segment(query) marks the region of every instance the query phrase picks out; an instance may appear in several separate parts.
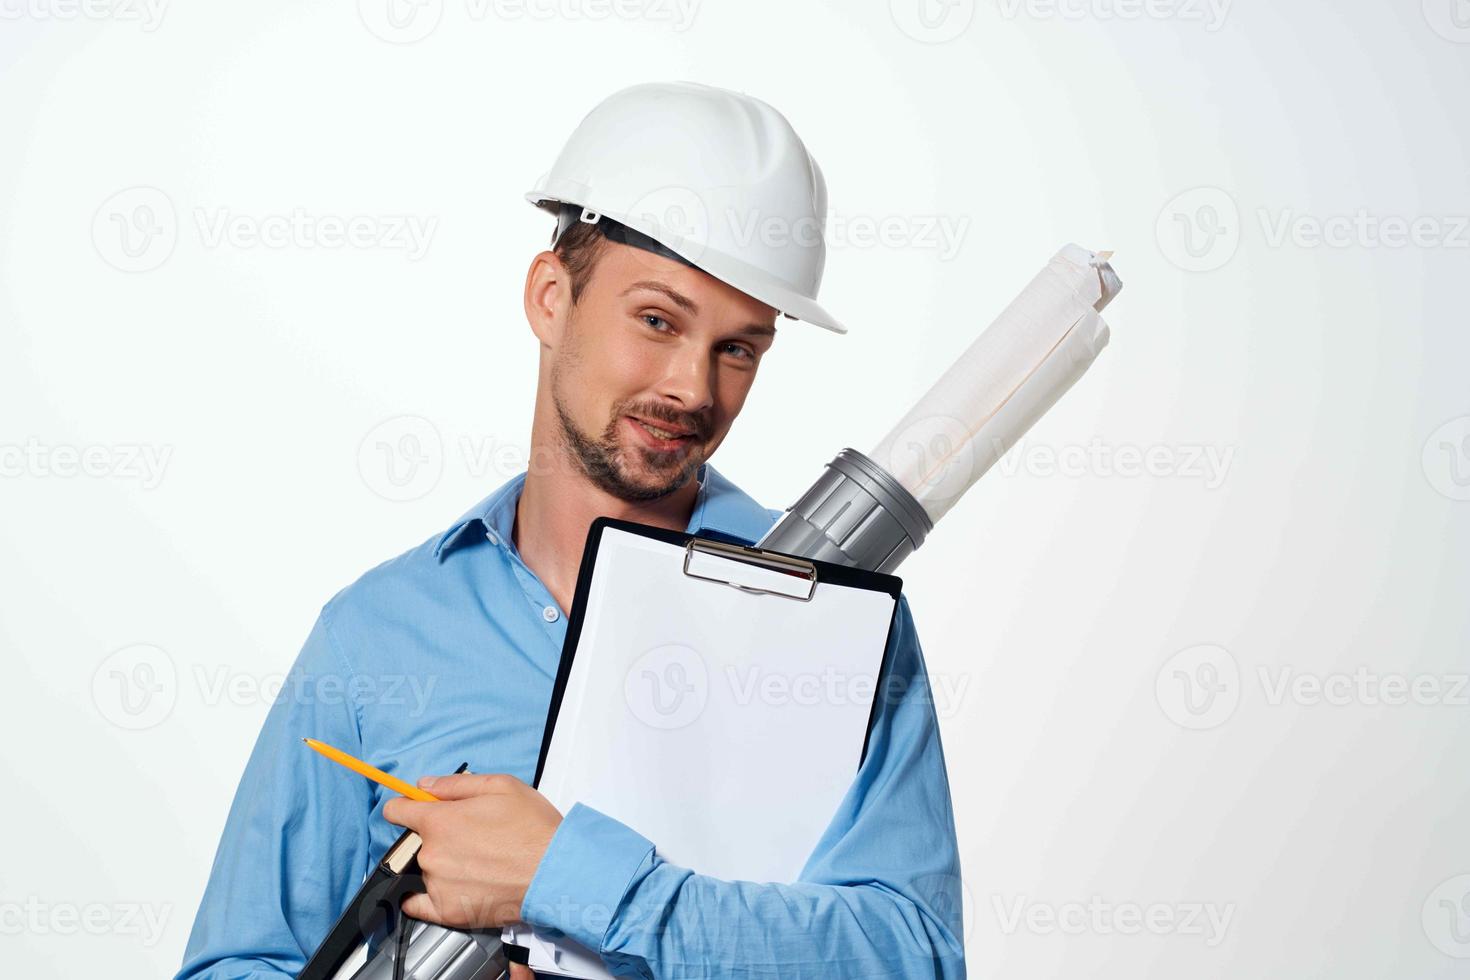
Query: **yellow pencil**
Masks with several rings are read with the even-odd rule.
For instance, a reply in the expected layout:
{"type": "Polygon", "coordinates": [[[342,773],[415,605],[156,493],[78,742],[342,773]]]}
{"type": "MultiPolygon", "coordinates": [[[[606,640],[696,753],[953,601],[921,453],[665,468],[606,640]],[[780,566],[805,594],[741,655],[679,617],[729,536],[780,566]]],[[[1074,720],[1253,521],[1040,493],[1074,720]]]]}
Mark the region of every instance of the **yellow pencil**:
{"type": "Polygon", "coordinates": [[[374,781],[385,787],[411,799],[427,802],[438,802],[439,798],[380,770],[336,748],[311,738],[303,738],[304,743],[325,757],[374,781]]]}

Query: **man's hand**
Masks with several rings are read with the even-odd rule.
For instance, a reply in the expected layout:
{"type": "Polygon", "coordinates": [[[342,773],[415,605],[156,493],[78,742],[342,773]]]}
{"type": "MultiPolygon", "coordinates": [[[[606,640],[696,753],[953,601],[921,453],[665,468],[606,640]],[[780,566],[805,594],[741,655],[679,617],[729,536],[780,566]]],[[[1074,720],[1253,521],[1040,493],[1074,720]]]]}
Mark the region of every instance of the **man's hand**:
{"type": "Polygon", "coordinates": [[[440,798],[441,802],[419,802],[400,797],[388,801],[383,812],[389,822],[415,830],[424,841],[417,856],[426,892],[412,894],[402,901],[402,908],[409,916],[455,928],[488,928],[518,921],[527,889],[563,815],[536,790],[508,774],[459,774],[421,779],[418,786],[440,798]]]}

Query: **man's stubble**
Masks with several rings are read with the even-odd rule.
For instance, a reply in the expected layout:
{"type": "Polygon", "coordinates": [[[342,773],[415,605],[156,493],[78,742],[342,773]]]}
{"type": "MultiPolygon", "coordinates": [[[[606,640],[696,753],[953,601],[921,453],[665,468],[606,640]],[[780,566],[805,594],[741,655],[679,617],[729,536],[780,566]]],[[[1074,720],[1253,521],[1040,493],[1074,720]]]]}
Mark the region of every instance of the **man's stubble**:
{"type": "MultiPolygon", "coordinates": [[[[560,439],[568,454],[580,471],[600,489],[621,500],[639,502],[659,499],[681,488],[694,476],[703,460],[703,453],[692,454],[667,477],[651,487],[631,479],[624,461],[625,450],[618,440],[618,428],[625,411],[614,411],[600,438],[595,438],[583,431],[573,418],[562,395],[564,383],[569,370],[580,364],[582,358],[573,320],[568,322],[565,342],[552,366],[551,375],[552,400],[558,417],[560,439]]],[[[668,472],[665,455],[635,447],[632,452],[641,453],[651,472],[668,472]]]]}

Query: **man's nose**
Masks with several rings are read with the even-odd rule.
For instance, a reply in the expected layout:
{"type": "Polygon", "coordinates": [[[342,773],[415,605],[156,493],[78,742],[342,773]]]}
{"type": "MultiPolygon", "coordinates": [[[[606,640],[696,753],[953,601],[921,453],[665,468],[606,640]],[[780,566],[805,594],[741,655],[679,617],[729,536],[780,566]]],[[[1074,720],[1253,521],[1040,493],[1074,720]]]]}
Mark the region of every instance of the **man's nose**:
{"type": "Polygon", "coordinates": [[[684,411],[701,417],[714,403],[713,393],[714,375],[709,357],[698,351],[689,350],[680,352],[672,357],[659,388],[661,394],[678,402],[684,411]]]}

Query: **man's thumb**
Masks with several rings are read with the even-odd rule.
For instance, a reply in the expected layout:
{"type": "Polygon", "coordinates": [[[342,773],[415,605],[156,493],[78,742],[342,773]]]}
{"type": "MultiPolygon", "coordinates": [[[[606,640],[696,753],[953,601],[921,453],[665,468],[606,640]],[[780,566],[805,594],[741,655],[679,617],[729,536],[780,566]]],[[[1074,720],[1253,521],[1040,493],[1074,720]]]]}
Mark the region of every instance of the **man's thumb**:
{"type": "Polygon", "coordinates": [[[427,893],[413,893],[403,899],[400,906],[402,913],[412,918],[433,923],[441,923],[442,921],[432,900],[427,893]]]}
{"type": "Polygon", "coordinates": [[[463,799],[484,794],[493,791],[501,781],[509,777],[497,774],[472,774],[466,773],[434,777],[424,777],[419,780],[419,787],[431,793],[443,801],[463,799]]]}

